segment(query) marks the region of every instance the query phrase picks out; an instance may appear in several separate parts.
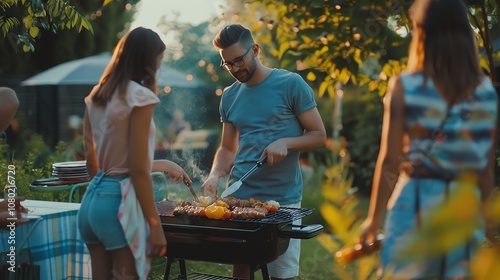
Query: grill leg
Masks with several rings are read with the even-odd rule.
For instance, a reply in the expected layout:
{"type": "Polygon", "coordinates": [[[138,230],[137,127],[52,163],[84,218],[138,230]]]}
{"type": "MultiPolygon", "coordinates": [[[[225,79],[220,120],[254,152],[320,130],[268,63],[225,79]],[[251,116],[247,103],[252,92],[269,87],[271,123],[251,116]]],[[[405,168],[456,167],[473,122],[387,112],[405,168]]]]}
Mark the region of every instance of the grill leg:
{"type": "Polygon", "coordinates": [[[187,277],[187,273],[186,269],[185,260],[183,259],[178,259],[179,263],[180,271],[181,275],[187,277]]]}
{"type": "Polygon", "coordinates": [[[269,276],[267,266],[266,264],[263,264],[260,269],[261,269],[262,275],[264,280],[265,278],[265,280],[269,279],[269,276]]]}
{"type": "Polygon", "coordinates": [[[168,280],[169,278],[170,271],[171,265],[173,261],[171,260],[172,259],[167,257],[167,261],[163,280],[168,280]]]}
{"type": "Polygon", "coordinates": [[[172,263],[176,262],[177,261],[179,262],[180,274],[180,276],[185,277],[187,276],[185,261],[184,259],[180,259],[170,258],[167,257],[167,262],[164,277],[163,279],[165,280],[169,280],[169,276],[172,263]]]}
{"type": "Polygon", "coordinates": [[[269,278],[269,276],[267,266],[268,265],[264,264],[262,265],[250,265],[250,279],[248,280],[254,280],[255,278],[255,272],[256,272],[260,269],[262,273],[263,279],[264,280],[268,280],[269,278]]]}
{"type": "Polygon", "coordinates": [[[176,261],[175,260],[171,260],[173,259],[167,257],[167,262],[164,275],[164,280],[168,280],[169,278],[170,271],[171,265],[171,264],[176,261]]]}

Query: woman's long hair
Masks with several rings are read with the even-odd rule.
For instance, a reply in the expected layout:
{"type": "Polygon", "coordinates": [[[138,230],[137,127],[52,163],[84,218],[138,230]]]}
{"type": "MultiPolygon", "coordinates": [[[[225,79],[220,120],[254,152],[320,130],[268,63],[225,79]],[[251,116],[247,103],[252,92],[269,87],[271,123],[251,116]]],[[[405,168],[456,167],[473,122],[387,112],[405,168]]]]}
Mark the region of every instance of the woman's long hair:
{"type": "Polygon", "coordinates": [[[105,105],[116,91],[123,98],[130,80],[140,83],[154,92],[157,92],[157,87],[156,72],[158,67],[157,62],[158,55],[164,52],[166,48],[165,44],[155,32],[150,29],[139,27],[127,33],[120,39],[115,48],[111,59],[99,81],[98,85],[91,94],[93,101],[101,105],[105,105]]]}
{"type": "Polygon", "coordinates": [[[467,8],[462,0],[415,0],[410,12],[413,20],[413,31],[409,54],[408,71],[422,71],[426,79],[431,78],[444,99],[450,102],[458,102],[468,97],[478,85],[483,75],[479,63],[477,43],[467,15],[467,8]]]}

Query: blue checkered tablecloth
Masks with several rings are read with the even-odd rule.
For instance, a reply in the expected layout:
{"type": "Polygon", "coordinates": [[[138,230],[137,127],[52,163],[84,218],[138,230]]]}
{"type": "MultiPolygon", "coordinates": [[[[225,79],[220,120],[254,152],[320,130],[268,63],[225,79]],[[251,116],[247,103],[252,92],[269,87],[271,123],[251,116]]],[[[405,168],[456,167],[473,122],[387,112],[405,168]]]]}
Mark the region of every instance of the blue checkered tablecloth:
{"type": "MultiPolygon", "coordinates": [[[[34,263],[40,266],[41,280],[78,279],[91,279],[91,271],[90,256],[86,246],[81,239],[79,231],[77,227],[77,213],[81,204],[73,203],[30,200],[25,200],[21,204],[29,210],[28,216],[30,219],[30,223],[17,225],[15,232],[16,250],[22,249],[19,246],[30,249],[33,257],[34,263]]],[[[8,239],[11,234],[8,230],[0,230],[0,251],[4,254],[12,244],[8,244],[8,239]]]]}

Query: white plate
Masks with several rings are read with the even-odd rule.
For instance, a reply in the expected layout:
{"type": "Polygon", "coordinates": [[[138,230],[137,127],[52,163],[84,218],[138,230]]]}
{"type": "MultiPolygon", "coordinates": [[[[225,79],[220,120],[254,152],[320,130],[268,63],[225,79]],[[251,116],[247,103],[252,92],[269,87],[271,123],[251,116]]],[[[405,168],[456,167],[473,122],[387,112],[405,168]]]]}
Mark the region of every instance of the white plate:
{"type": "Polygon", "coordinates": [[[60,175],[57,177],[61,179],[65,178],[63,179],[78,178],[82,178],[89,177],[89,175],[87,174],[83,174],[81,175],[60,175]]]}
{"type": "Polygon", "coordinates": [[[86,161],[84,160],[82,161],[75,161],[63,162],[55,163],[51,166],[59,168],[76,167],[86,167],[86,161]]]}
{"type": "Polygon", "coordinates": [[[64,171],[59,170],[55,171],[52,171],[53,176],[55,174],[72,175],[77,175],[88,174],[88,172],[87,170],[75,171],[64,171]]]}

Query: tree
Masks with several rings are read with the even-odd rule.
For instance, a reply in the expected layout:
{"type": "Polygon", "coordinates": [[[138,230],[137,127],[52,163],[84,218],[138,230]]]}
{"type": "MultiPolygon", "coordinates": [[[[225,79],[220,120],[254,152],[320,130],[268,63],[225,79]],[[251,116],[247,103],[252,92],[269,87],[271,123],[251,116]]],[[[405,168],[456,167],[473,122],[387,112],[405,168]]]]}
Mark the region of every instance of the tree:
{"type": "Polygon", "coordinates": [[[30,1],[22,0],[5,0],[0,3],[0,8],[5,14],[0,17],[0,27],[4,37],[8,38],[13,48],[17,48],[20,44],[24,52],[34,51],[34,42],[36,38],[40,38],[40,29],[50,30],[55,33],[59,30],[66,29],[76,29],[80,32],[84,28],[93,33],[93,29],[88,18],[82,16],[68,1],[58,0],[49,0],[45,1],[39,0],[30,1]],[[8,13],[10,9],[15,9],[18,5],[22,6],[24,13],[18,16],[8,13]]]}
{"type": "MultiPolygon", "coordinates": [[[[49,29],[39,28],[39,35],[30,43],[34,46],[32,51],[24,52],[11,40],[7,39],[0,42],[0,54],[2,61],[0,68],[0,74],[19,75],[30,75],[67,61],[103,52],[112,50],[118,39],[117,34],[127,29],[126,24],[131,21],[134,11],[133,7],[130,3],[117,0],[103,6],[101,1],[92,0],[88,1],[75,1],[73,8],[79,11],[81,16],[88,19],[93,32],[82,28],[81,32],[76,28],[49,29]]],[[[8,10],[9,17],[21,18],[26,11],[25,5],[10,6],[8,10]]],[[[16,37],[15,32],[23,30],[24,26],[10,31],[7,36],[16,37]]]]}

